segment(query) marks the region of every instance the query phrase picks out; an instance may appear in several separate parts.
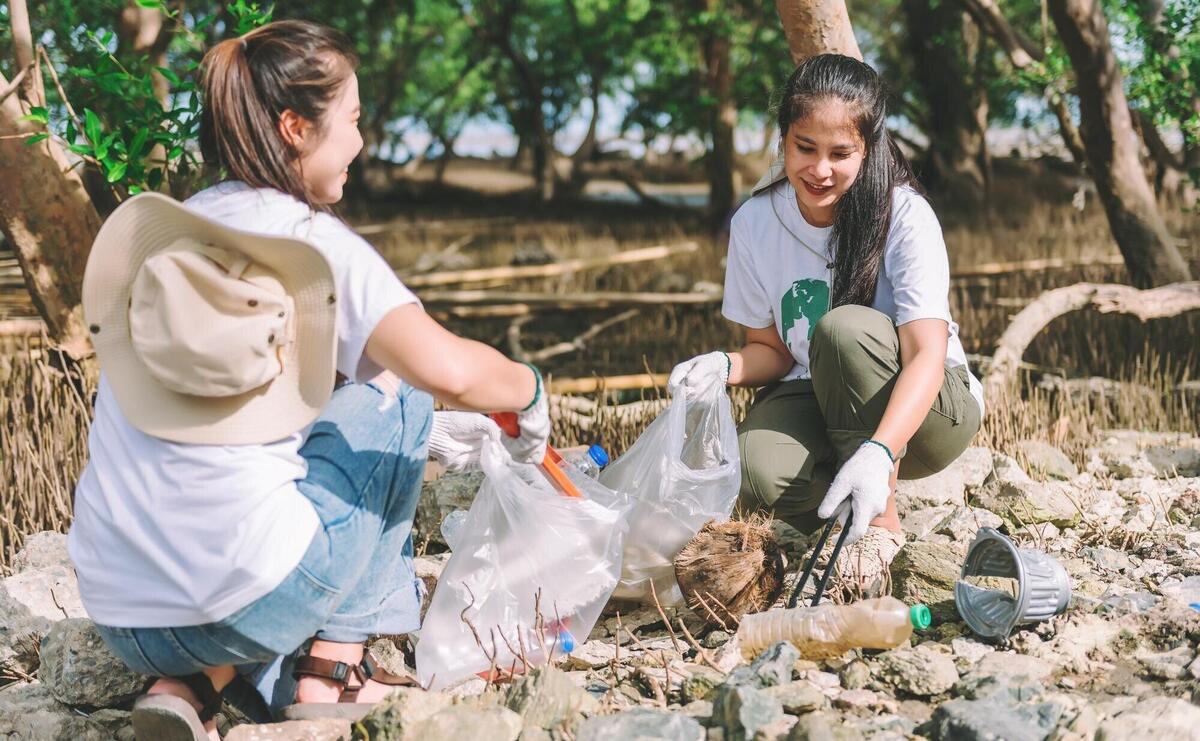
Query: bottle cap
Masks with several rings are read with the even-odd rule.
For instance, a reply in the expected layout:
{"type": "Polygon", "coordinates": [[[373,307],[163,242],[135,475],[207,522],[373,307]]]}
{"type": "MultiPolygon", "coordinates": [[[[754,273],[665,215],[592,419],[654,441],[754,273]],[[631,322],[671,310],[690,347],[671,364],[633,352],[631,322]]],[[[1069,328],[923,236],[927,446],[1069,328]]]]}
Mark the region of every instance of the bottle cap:
{"type": "Polygon", "coordinates": [[[923,604],[915,604],[910,607],[909,615],[910,621],[913,627],[918,630],[923,630],[927,628],[931,625],[931,613],[928,607],[923,604]]]}
{"type": "Polygon", "coordinates": [[[590,458],[601,468],[605,467],[610,461],[609,456],[603,447],[597,444],[593,444],[588,448],[587,452],[590,458]]]}

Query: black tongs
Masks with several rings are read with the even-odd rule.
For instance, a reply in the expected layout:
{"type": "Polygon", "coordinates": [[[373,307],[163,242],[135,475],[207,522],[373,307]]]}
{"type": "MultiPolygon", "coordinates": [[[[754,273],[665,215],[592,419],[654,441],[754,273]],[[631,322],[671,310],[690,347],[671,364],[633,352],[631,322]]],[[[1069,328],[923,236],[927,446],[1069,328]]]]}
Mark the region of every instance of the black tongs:
{"type": "MultiPolygon", "coordinates": [[[[795,607],[802,592],[832,531],[834,525],[837,521],[837,516],[829,518],[823,531],[813,550],[812,555],[802,573],[787,605],[789,609],[795,607]]],[[[818,605],[823,595],[829,576],[834,570],[836,562],[850,529],[853,513],[848,512],[846,521],[833,549],[828,563],[817,584],[810,606],[814,607],[818,605]]]]}

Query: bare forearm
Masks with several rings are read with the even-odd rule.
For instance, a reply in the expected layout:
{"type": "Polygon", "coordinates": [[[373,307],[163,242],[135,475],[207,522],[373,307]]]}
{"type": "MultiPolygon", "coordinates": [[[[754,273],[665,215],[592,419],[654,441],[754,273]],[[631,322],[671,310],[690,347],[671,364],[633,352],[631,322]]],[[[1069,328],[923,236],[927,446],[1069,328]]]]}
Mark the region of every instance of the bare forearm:
{"type": "Polygon", "coordinates": [[[729,379],[729,385],[756,387],[777,380],[782,377],[793,367],[794,361],[790,354],[784,355],[774,348],[762,343],[750,342],[738,351],[729,353],[731,364],[729,379]]]}
{"type": "Polygon", "coordinates": [[[366,353],[377,364],[389,370],[414,387],[427,391],[449,406],[469,411],[521,411],[534,399],[537,385],[536,374],[525,365],[509,360],[490,346],[454,335],[431,318],[418,305],[407,305],[393,310],[379,323],[367,343],[366,353]]]}
{"type": "Polygon", "coordinates": [[[926,418],[940,390],[944,377],[944,354],[932,351],[917,354],[900,372],[881,421],[872,437],[885,444],[895,453],[901,450],[909,441],[926,418]]]}

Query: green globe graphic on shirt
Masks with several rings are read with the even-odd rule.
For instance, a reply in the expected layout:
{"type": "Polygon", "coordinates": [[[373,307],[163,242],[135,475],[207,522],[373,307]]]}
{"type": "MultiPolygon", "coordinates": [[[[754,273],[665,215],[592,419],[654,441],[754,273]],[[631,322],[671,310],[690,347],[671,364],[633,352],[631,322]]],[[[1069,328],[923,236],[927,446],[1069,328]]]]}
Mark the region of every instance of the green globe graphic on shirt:
{"type": "Polygon", "coordinates": [[[807,320],[807,338],[810,342],[817,322],[829,309],[829,287],[826,282],[818,279],[805,279],[794,282],[782,297],[780,311],[782,336],[786,343],[790,331],[802,317],[807,320]]]}

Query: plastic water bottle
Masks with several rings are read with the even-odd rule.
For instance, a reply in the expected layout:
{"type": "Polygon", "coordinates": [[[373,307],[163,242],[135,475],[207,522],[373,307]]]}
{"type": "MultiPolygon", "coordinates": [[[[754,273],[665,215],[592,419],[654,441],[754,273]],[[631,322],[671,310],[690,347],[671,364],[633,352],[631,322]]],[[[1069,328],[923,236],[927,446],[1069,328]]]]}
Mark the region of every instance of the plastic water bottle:
{"type": "Polygon", "coordinates": [[[604,448],[597,444],[593,444],[585,451],[572,453],[564,455],[564,460],[589,477],[594,479],[598,478],[601,469],[609,463],[610,459],[604,448]]]}
{"type": "Polygon", "coordinates": [[[826,602],[817,606],[770,610],[766,612],[744,615],[736,633],[743,656],[752,657],[776,642],[789,641],[799,649],[802,657],[809,659],[836,657],[853,648],[889,649],[899,646],[911,636],[914,629],[927,629],[931,620],[929,609],[921,603],[910,607],[891,595],[843,605],[826,602]]]}

